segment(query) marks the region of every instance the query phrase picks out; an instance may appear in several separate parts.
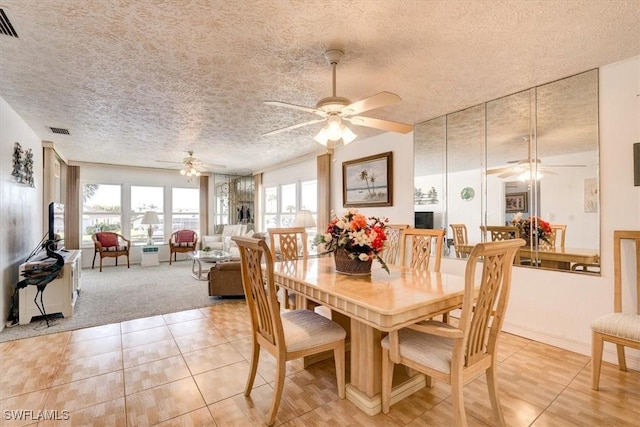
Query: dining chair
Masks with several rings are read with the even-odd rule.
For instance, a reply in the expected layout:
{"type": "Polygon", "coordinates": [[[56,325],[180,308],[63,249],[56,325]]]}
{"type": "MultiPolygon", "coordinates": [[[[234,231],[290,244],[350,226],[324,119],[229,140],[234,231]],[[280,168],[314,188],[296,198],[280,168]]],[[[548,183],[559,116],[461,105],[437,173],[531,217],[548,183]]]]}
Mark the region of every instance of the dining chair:
{"type": "Polygon", "coordinates": [[[481,231],[486,241],[498,241],[514,239],[518,236],[518,228],[514,226],[480,226],[481,231]],[[487,239],[487,233],[489,233],[490,239],[487,239]]]}
{"type": "Polygon", "coordinates": [[[440,268],[443,248],[444,229],[418,229],[409,227],[403,230],[400,239],[400,255],[399,264],[405,266],[417,269],[439,272],[440,268]],[[431,263],[431,258],[433,254],[433,263],[431,263]]]}
{"type": "Polygon", "coordinates": [[[400,245],[400,241],[403,230],[409,228],[409,224],[394,224],[392,225],[387,225],[386,232],[387,239],[384,250],[381,252],[380,256],[386,264],[397,264],[398,260],[400,245]]]}
{"type": "Polygon", "coordinates": [[[599,317],[591,323],[592,337],[592,389],[597,391],[599,387],[599,381],[602,359],[603,346],[605,341],[616,345],[619,368],[622,371],[627,371],[624,346],[640,350],[640,230],[634,231],[627,231],[615,230],[614,235],[614,312],[599,317]],[[624,288],[630,288],[628,293],[632,294],[633,282],[635,279],[635,289],[636,301],[635,314],[629,311],[623,312],[623,272],[628,274],[624,288]],[[629,268],[628,264],[623,265],[622,246],[625,241],[635,242],[633,255],[623,257],[630,262],[635,258],[635,269],[629,268]]]}
{"type": "MultiPolygon", "coordinates": [[[[274,254],[276,261],[285,261],[301,259],[307,260],[308,256],[308,237],[305,227],[287,227],[285,228],[269,228],[268,230],[270,241],[270,247],[274,254]]],[[[282,289],[283,302],[286,309],[295,309],[295,297],[293,293],[290,294],[286,289],[282,289]]]]}
{"type": "Polygon", "coordinates": [[[389,333],[382,341],[382,412],[389,413],[391,403],[390,399],[394,365],[400,363],[425,374],[433,379],[441,380],[451,385],[453,414],[456,426],[467,426],[463,396],[463,386],[485,371],[489,396],[496,424],[502,426],[506,424],[499,403],[497,377],[497,344],[509,298],[513,262],[517,251],[525,243],[523,239],[512,239],[503,241],[480,243],[475,246],[466,262],[465,285],[460,320],[456,327],[443,322],[423,321],[389,333]],[[482,270],[481,279],[475,277],[478,264],[482,270]]]}
{"type": "Polygon", "coordinates": [[[240,251],[242,277],[243,285],[252,325],[252,349],[251,366],[244,393],[248,398],[252,389],[259,361],[260,349],[263,348],[276,358],[276,377],[272,402],[267,418],[267,425],[273,425],[282,395],[287,361],[332,350],[334,354],[338,394],[342,400],[345,396],[345,342],[346,332],[341,326],[329,319],[313,311],[304,309],[281,312],[274,280],[274,264],[271,252],[264,240],[244,237],[232,237],[240,251]]]}
{"type": "Polygon", "coordinates": [[[453,241],[455,253],[457,258],[468,258],[468,253],[462,252],[458,249],[461,245],[468,245],[468,236],[467,229],[465,224],[449,224],[452,230],[453,236],[453,241]]]}
{"type": "Polygon", "coordinates": [[[566,230],[567,225],[555,224],[550,225],[552,231],[548,237],[549,242],[548,243],[541,239],[539,239],[539,245],[542,250],[556,249],[556,247],[565,248],[566,230]]]}

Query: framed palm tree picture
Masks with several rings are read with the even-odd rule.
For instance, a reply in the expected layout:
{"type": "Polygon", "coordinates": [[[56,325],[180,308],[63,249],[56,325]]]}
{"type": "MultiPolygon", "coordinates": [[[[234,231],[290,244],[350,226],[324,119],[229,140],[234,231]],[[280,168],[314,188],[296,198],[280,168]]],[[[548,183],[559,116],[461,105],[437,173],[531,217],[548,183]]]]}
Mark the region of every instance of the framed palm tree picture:
{"type": "Polygon", "coordinates": [[[392,183],[393,171],[392,151],[344,162],[342,163],[343,177],[343,207],[392,206],[392,193],[393,187],[392,183]]]}

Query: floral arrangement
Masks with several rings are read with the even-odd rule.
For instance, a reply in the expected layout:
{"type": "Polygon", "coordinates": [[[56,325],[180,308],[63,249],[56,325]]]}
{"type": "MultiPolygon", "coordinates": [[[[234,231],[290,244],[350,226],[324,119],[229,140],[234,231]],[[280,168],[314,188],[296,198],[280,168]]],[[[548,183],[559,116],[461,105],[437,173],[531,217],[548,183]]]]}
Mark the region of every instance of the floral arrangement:
{"type": "Polygon", "coordinates": [[[553,231],[549,223],[538,217],[532,216],[534,217],[523,218],[523,213],[519,212],[512,217],[511,224],[517,227],[521,238],[528,240],[532,236],[536,236],[538,240],[542,240],[550,244],[550,238],[553,232],[553,231]]]}
{"type": "Polygon", "coordinates": [[[337,217],[334,211],[325,233],[317,234],[312,245],[317,246],[323,245],[324,249],[323,253],[330,253],[343,248],[351,259],[357,259],[364,262],[374,259],[378,260],[384,270],[389,273],[389,268],[379,255],[384,248],[387,238],[386,231],[388,218],[366,217],[355,209],[347,209],[341,217],[337,217]]]}

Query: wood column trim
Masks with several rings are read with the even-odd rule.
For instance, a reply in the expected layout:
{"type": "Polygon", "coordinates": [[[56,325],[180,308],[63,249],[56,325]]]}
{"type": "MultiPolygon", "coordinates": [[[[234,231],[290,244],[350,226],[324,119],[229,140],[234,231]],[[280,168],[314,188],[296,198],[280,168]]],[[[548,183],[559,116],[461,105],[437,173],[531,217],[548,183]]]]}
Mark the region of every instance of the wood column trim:
{"type": "Polygon", "coordinates": [[[201,243],[203,235],[208,235],[209,213],[209,202],[208,198],[209,192],[209,176],[200,176],[199,181],[199,201],[200,223],[200,233],[199,240],[201,243]]]}
{"type": "Polygon", "coordinates": [[[331,203],[331,166],[333,153],[329,152],[328,153],[317,156],[317,216],[318,232],[324,232],[326,224],[328,224],[330,219],[331,203]]]}
{"type": "Polygon", "coordinates": [[[70,249],[80,249],[80,196],[81,192],[80,185],[80,166],[67,166],[67,173],[66,195],[65,206],[65,248],[70,249]]]}

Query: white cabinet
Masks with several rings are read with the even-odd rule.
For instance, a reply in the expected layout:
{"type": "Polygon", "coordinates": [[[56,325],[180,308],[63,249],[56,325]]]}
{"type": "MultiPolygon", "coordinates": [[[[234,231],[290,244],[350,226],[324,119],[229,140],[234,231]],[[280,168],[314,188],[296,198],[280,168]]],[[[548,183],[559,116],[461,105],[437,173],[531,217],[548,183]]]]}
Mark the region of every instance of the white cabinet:
{"type": "Polygon", "coordinates": [[[158,258],[159,251],[159,247],[154,245],[146,245],[141,247],[141,266],[145,267],[150,266],[159,266],[159,256],[158,258]]]}
{"type": "MultiPolygon", "coordinates": [[[[70,250],[64,254],[65,264],[60,276],[48,284],[42,294],[42,301],[47,314],[61,313],[65,317],[71,317],[81,288],[81,269],[82,267],[80,250],[70,250]]],[[[21,325],[30,323],[33,317],[42,315],[39,310],[34,301],[37,291],[37,287],[31,285],[19,290],[19,322],[21,325]]],[[[31,264],[39,262],[36,260],[20,265],[19,270],[21,274],[31,264]]],[[[40,303],[40,296],[38,296],[38,303],[40,303]]]]}

